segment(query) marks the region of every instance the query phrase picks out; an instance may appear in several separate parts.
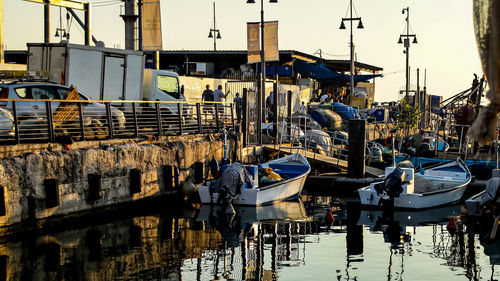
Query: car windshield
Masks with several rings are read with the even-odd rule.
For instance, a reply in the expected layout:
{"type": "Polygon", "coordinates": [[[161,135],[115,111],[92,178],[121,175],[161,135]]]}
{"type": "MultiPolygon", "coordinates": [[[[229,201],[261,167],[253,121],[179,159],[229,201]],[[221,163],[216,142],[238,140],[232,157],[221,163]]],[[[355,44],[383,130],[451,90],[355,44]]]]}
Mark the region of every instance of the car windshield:
{"type": "Polygon", "coordinates": [[[159,89],[167,93],[176,96],[180,95],[179,94],[179,87],[177,77],[167,76],[159,76],[161,75],[157,76],[157,84],[159,89]]]}

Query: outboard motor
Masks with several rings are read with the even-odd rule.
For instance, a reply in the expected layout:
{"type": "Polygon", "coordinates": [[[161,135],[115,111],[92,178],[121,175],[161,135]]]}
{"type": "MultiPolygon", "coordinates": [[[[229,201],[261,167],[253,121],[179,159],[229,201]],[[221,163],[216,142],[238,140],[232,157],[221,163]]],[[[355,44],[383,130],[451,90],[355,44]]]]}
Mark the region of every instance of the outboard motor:
{"type": "Polygon", "coordinates": [[[405,173],[400,167],[396,167],[393,172],[388,175],[385,179],[383,184],[378,184],[380,185],[375,186],[377,193],[381,198],[379,202],[379,205],[387,206],[389,203],[389,207],[393,207],[394,198],[399,196],[403,190],[402,185],[405,177],[405,173]]]}

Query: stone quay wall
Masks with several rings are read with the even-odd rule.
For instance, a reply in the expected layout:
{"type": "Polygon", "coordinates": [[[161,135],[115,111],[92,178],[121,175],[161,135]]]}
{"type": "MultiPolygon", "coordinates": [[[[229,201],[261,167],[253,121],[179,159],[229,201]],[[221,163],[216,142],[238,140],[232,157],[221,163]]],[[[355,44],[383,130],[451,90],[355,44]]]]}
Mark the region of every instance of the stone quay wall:
{"type": "MultiPolygon", "coordinates": [[[[44,151],[0,158],[0,236],[10,233],[9,227],[82,212],[90,215],[96,209],[160,196],[178,194],[182,183],[188,175],[202,172],[205,179],[208,173],[208,164],[211,158],[222,159],[224,150],[222,140],[207,136],[188,136],[175,138],[144,141],[139,143],[134,141],[107,144],[99,141],[99,146],[90,142],[86,144],[76,143],[69,150],[62,147],[57,148],[53,147],[53,151],[44,151]]],[[[29,151],[29,145],[22,145],[19,151],[29,151]]],[[[229,140],[230,151],[235,142],[229,140]]],[[[16,155],[11,148],[9,154],[16,155]]]]}

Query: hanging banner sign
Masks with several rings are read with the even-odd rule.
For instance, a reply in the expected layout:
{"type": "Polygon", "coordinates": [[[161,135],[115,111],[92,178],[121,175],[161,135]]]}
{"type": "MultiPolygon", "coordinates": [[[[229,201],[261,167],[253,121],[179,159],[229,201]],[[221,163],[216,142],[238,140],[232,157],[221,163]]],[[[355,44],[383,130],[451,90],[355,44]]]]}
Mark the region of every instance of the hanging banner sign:
{"type": "Polygon", "coordinates": [[[162,41],[161,23],[160,6],[160,0],[143,0],[143,24],[142,28],[143,34],[143,50],[163,50],[162,41]]]}
{"type": "MultiPolygon", "coordinates": [[[[264,22],[264,41],[265,61],[279,61],[278,33],[278,21],[273,21],[269,22],[264,22]]],[[[260,23],[247,23],[247,43],[248,63],[256,63],[261,62],[260,51],[260,23]]]]}
{"type": "Polygon", "coordinates": [[[247,51],[248,63],[256,63],[261,61],[260,54],[260,30],[259,28],[260,24],[258,23],[247,23],[247,51]]]}
{"type": "Polygon", "coordinates": [[[269,22],[265,22],[264,27],[264,33],[265,57],[265,61],[279,61],[278,35],[278,21],[271,21],[269,22]]]}

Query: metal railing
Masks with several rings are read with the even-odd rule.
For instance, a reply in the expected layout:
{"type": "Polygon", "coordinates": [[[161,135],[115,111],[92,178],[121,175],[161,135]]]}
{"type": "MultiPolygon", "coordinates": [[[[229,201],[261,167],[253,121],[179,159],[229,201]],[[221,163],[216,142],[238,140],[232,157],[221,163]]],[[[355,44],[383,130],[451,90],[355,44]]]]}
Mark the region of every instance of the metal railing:
{"type": "Polygon", "coordinates": [[[0,99],[0,143],[38,143],[130,138],[167,136],[210,133],[220,133],[225,128],[235,129],[234,116],[232,104],[220,102],[192,102],[188,101],[180,102],[156,101],[104,101],[82,100],[8,99],[0,99]]]}
{"type": "MultiPolygon", "coordinates": [[[[310,157],[316,159],[316,155],[323,155],[332,157],[337,159],[337,164],[342,160],[348,160],[348,139],[340,136],[339,132],[325,130],[316,128],[308,123],[312,120],[308,117],[293,117],[292,119],[284,118],[278,125],[278,139],[273,132],[273,126],[269,125],[265,131],[268,138],[274,141],[279,148],[278,150],[288,151],[304,150],[305,154],[311,153],[310,157]]],[[[371,141],[367,141],[365,147],[365,159],[368,163],[382,161],[382,146],[371,141]]]]}

